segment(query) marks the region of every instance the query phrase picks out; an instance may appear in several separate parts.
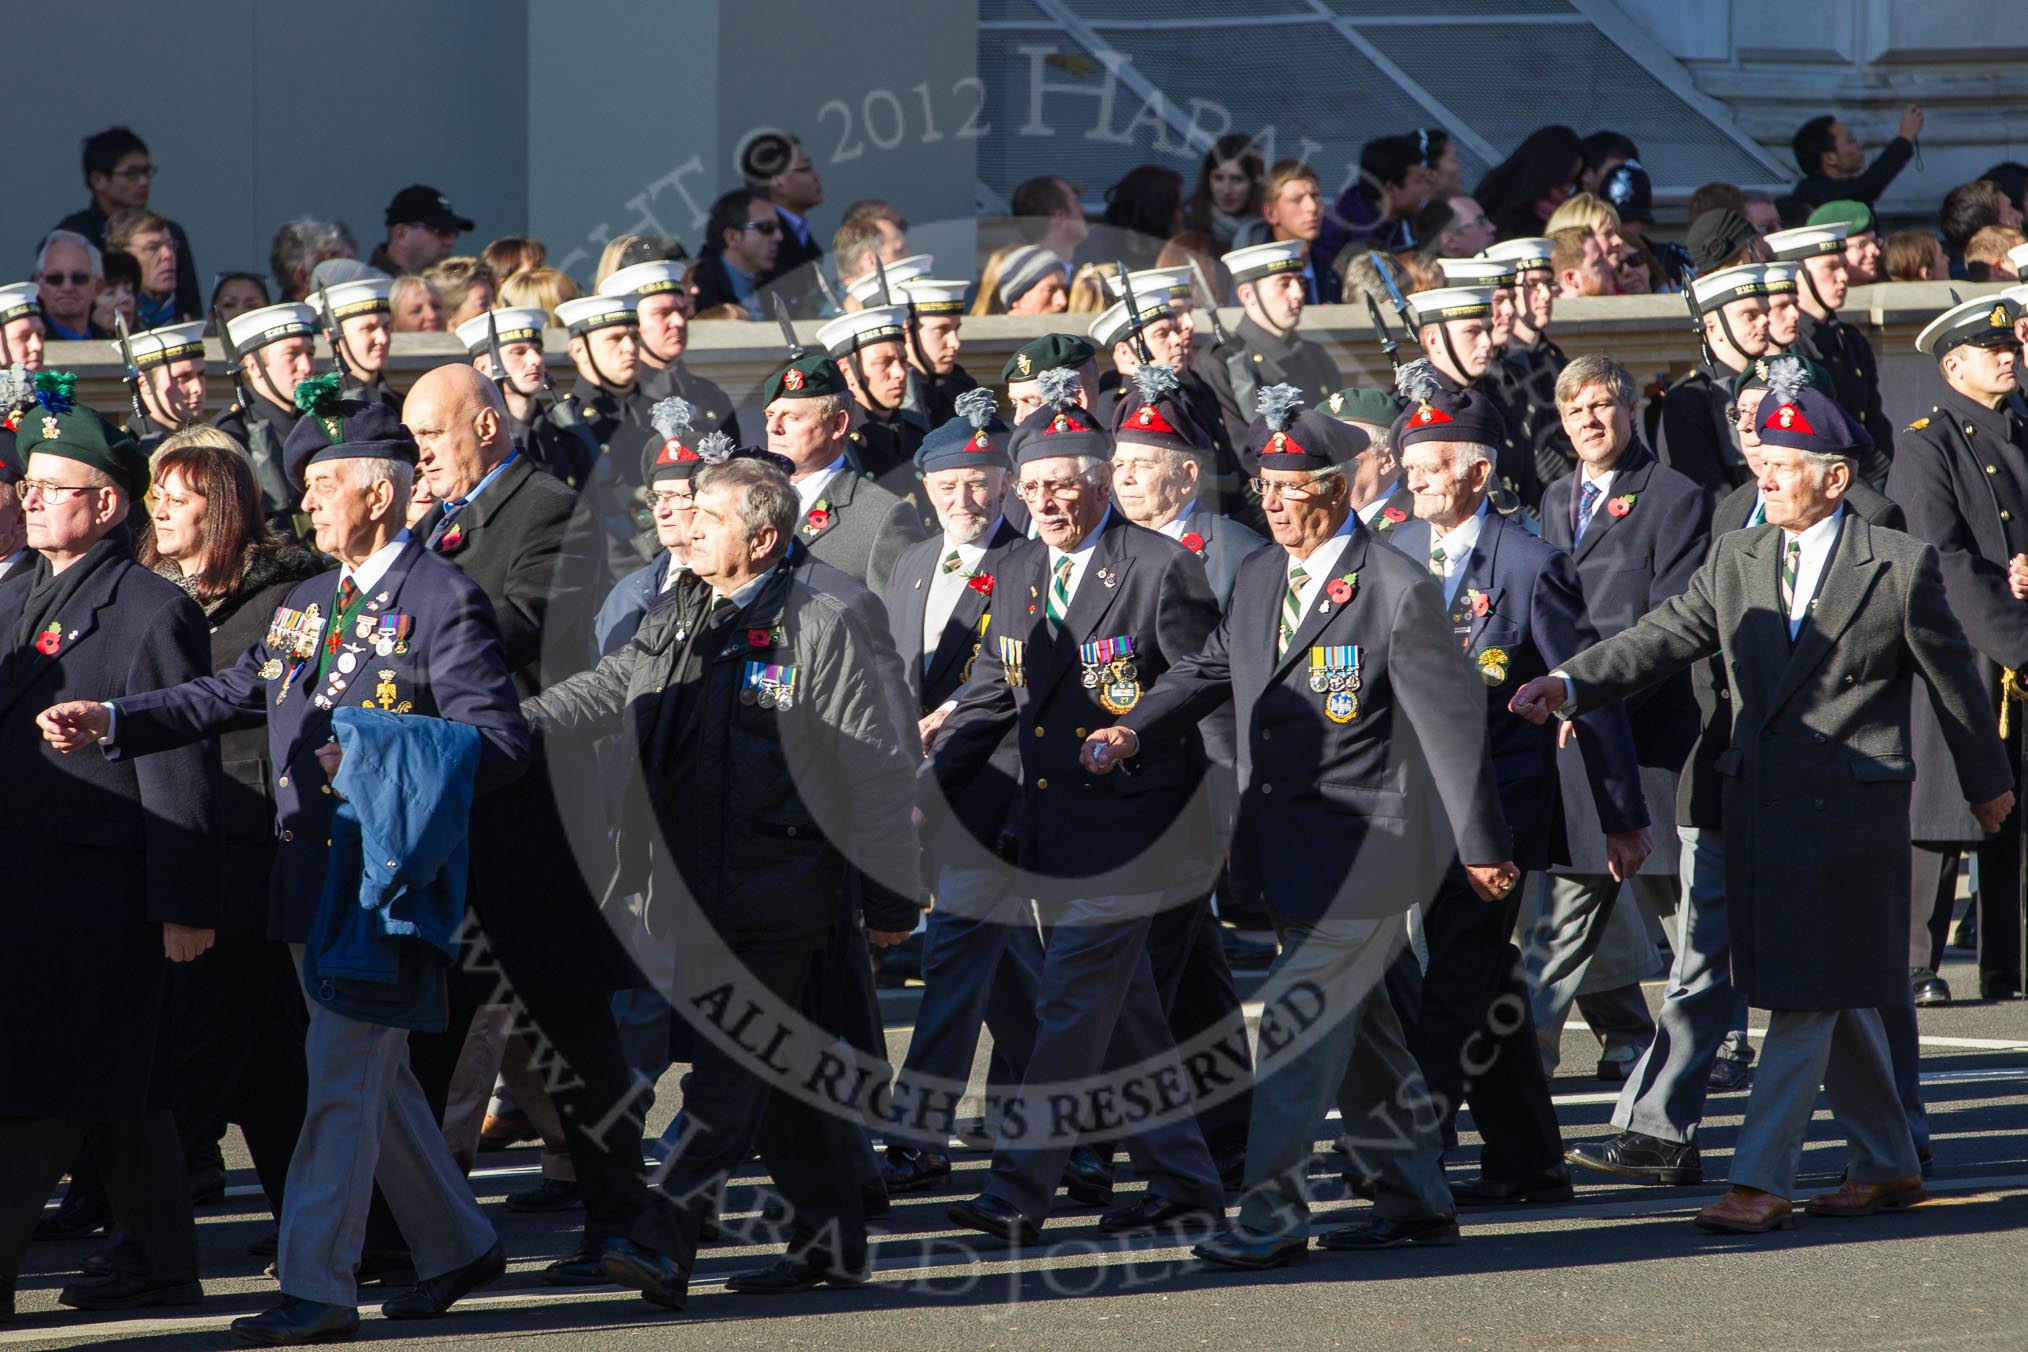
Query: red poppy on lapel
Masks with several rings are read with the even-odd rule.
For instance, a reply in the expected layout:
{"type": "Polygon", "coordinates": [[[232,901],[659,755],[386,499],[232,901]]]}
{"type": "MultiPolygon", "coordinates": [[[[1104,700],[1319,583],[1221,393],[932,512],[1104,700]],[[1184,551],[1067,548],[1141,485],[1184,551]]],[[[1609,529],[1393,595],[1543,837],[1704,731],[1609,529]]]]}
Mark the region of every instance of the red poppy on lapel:
{"type": "Polygon", "coordinates": [[[1609,500],[1606,506],[1609,515],[1615,518],[1623,518],[1629,513],[1636,499],[1637,494],[1625,494],[1609,500]]]}
{"type": "Polygon", "coordinates": [[[455,523],[439,538],[436,548],[438,552],[445,554],[452,553],[462,545],[464,537],[461,523],[455,523]]]}
{"type": "Polygon", "coordinates": [[[1196,554],[1202,554],[1206,542],[1200,534],[1193,532],[1189,532],[1181,536],[1179,542],[1186,548],[1196,554]]]}
{"type": "Polygon", "coordinates": [[[59,651],[62,640],[62,632],[60,623],[52,621],[35,639],[34,646],[37,651],[46,656],[53,656],[59,651]]]}
{"type": "Polygon", "coordinates": [[[994,587],[994,577],[989,574],[978,574],[969,579],[967,586],[983,596],[988,597],[992,595],[994,587]]]}

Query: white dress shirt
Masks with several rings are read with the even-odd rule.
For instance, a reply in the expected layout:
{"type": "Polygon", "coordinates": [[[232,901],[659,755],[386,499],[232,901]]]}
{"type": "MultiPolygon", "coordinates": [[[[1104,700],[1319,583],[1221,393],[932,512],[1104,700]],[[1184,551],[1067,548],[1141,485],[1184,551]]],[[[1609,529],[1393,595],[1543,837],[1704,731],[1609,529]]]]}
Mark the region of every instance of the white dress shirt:
{"type": "Polygon", "coordinates": [[[922,640],[922,655],[925,666],[938,648],[943,632],[987,550],[986,542],[996,536],[1001,521],[997,518],[976,543],[962,544],[944,538],[944,549],[933,566],[927,589],[922,640]],[[944,562],[954,550],[959,556],[961,568],[954,572],[944,572],[944,562]]]}
{"type": "Polygon", "coordinates": [[[374,552],[356,568],[346,564],[341,567],[341,581],[350,578],[361,593],[370,592],[382,578],[410,539],[410,533],[405,528],[391,541],[374,552]]]}
{"type": "Polygon", "coordinates": [[[1089,565],[1094,548],[1110,519],[1111,509],[1109,504],[1100,521],[1087,535],[1077,548],[1066,553],[1053,546],[1048,546],[1048,565],[1043,584],[1046,599],[1054,584],[1056,572],[1061,560],[1068,557],[1073,563],[1065,585],[1066,596],[1065,612],[1073,602],[1089,565]]]}
{"type": "Polygon", "coordinates": [[[1483,499],[1478,509],[1468,518],[1442,537],[1433,537],[1430,558],[1434,559],[1436,549],[1441,548],[1444,554],[1441,577],[1446,606],[1453,602],[1462,577],[1463,567],[1481,533],[1488,504],[1483,499]]]}
{"type": "Polygon", "coordinates": [[[1795,636],[1803,620],[1813,608],[1819,584],[1837,539],[1845,509],[1842,504],[1829,516],[1798,533],[1783,529],[1778,540],[1785,554],[1791,541],[1800,543],[1796,581],[1789,602],[1788,616],[1790,636],[1795,636]]]}
{"type": "Polygon", "coordinates": [[[824,491],[837,475],[846,468],[846,458],[841,453],[829,466],[793,483],[800,503],[800,518],[807,515],[823,495],[824,491]]]}
{"type": "Polygon", "coordinates": [[[1354,533],[1360,525],[1356,512],[1347,514],[1346,520],[1335,534],[1301,560],[1290,556],[1284,571],[1299,563],[1307,575],[1298,590],[1301,613],[1307,615],[1314,602],[1319,589],[1325,585],[1354,533]]]}

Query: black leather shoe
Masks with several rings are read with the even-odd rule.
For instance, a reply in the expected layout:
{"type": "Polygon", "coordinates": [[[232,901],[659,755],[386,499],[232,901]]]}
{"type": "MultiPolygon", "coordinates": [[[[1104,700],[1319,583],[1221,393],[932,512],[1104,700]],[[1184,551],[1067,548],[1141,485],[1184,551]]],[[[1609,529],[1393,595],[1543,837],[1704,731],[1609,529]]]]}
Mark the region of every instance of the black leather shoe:
{"type": "Polygon", "coordinates": [[[507,1196],[503,1201],[507,1210],[522,1213],[551,1213],[564,1211],[580,1205],[579,1187],[575,1181],[544,1179],[533,1187],[507,1196]]]}
{"type": "Polygon", "coordinates": [[[824,1284],[844,1289],[865,1285],[865,1275],[838,1270],[828,1259],[805,1255],[800,1257],[785,1255],[763,1268],[735,1275],[727,1280],[727,1289],[736,1293],[770,1295],[803,1292],[824,1284]]]}
{"type": "Polygon", "coordinates": [[[1710,1092],[1741,1092],[1750,1088],[1752,1079],[1752,1061],[1737,1058],[1720,1056],[1715,1059],[1707,1080],[1707,1086],[1710,1092]]]}
{"type": "Polygon", "coordinates": [[[1617,1060],[1602,1059],[1596,1063],[1595,1078],[1603,1082],[1614,1083],[1623,1083],[1629,1078],[1634,1062],[1617,1060]]]}
{"type": "Polygon", "coordinates": [[[1012,1246],[1030,1246],[1039,1242],[1039,1227],[1024,1216],[1010,1204],[989,1194],[982,1194],[976,1198],[954,1204],[946,1213],[952,1223],[1002,1239],[1012,1246]]]}
{"type": "Polygon", "coordinates": [[[1112,1200],[1113,1182],[1110,1156],[1088,1146],[1073,1147],[1063,1180],[1063,1188],[1072,1200],[1086,1206],[1107,1207],[1112,1200]]]}
{"type": "Polygon", "coordinates": [[[90,1311],[121,1310],[160,1306],[180,1306],[198,1304],[203,1298],[202,1288],[196,1280],[185,1279],[163,1281],[125,1273],[114,1273],[102,1279],[63,1287],[59,1295],[59,1303],[75,1309],[90,1311]]]}
{"type": "Polygon", "coordinates": [[[404,1249],[364,1250],[355,1269],[355,1283],[362,1286],[375,1283],[391,1286],[413,1286],[419,1281],[410,1252],[404,1249]]]}
{"type": "Polygon", "coordinates": [[[1302,1236],[1258,1237],[1246,1235],[1236,1230],[1226,1230],[1192,1247],[1192,1252],[1199,1258],[1215,1265],[1251,1271],[1269,1269],[1307,1261],[1309,1253],[1308,1240],[1302,1236]]]}
{"type": "Polygon", "coordinates": [[[499,1278],[506,1270],[503,1252],[497,1243],[473,1262],[443,1274],[423,1280],[410,1290],[386,1302],[380,1309],[387,1319],[423,1319],[441,1317],[461,1298],[499,1278]]]}
{"type": "Polygon", "coordinates": [[[610,1280],[636,1290],[649,1302],[673,1310],[683,1310],[687,1297],[688,1273],[668,1256],[639,1245],[628,1239],[619,1239],[603,1252],[602,1262],[605,1274],[610,1280]]]}
{"type": "Polygon", "coordinates": [[[1692,1185],[1703,1182],[1700,1152],[1694,1144],[1679,1143],[1632,1131],[1624,1131],[1618,1135],[1601,1141],[1586,1142],[1570,1147],[1563,1156],[1567,1162],[1615,1176],[1671,1186],[1692,1185]]]}
{"type": "Polygon", "coordinates": [[[1247,1145],[1244,1136],[1218,1142],[1211,1147],[1212,1161],[1219,1175],[1221,1185],[1227,1192],[1235,1192],[1243,1188],[1247,1156],[1247,1145]]]}
{"type": "Polygon", "coordinates": [[[594,1239],[586,1237],[572,1253],[548,1265],[542,1272],[543,1283],[554,1286],[590,1286],[607,1284],[610,1280],[603,1267],[603,1255],[622,1240],[617,1237],[594,1239]]]}
{"type": "Polygon", "coordinates": [[[1446,1245],[1459,1241],[1460,1233],[1454,1212],[1408,1218],[1381,1218],[1328,1231],[1318,1237],[1319,1247],[1335,1251],[1371,1250],[1420,1245],[1446,1245]]]}
{"type": "Polygon", "coordinates": [[[906,1145],[889,1145],[886,1150],[881,1165],[881,1177],[888,1194],[938,1190],[949,1185],[951,1173],[951,1161],[948,1155],[906,1145]]]}
{"type": "Polygon", "coordinates": [[[111,1219],[110,1205],[101,1198],[80,1196],[76,1190],[68,1191],[55,1212],[38,1220],[32,1237],[37,1240],[59,1240],[83,1237],[103,1228],[111,1219]]]}
{"type": "Polygon", "coordinates": [[[1560,1169],[1554,1169],[1530,1179],[1511,1181],[1479,1178],[1452,1185],[1454,1203],[1462,1206],[1560,1202],[1572,1200],[1575,1192],[1566,1173],[1560,1169]]]}
{"type": "Polygon", "coordinates": [[[1911,986],[1915,1006],[1924,1008],[1949,1006],[1952,999],[1952,993],[1946,981],[1934,971],[1927,969],[1914,969],[1911,973],[1911,986]]]}
{"type": "Polygon", "coordinates": [[[355,1337],[359,1328],[359,1315],[354,1307],[326,1304],[285,1296],[279,1304],[259,1315],[238,1318],[230,1326],[232,1333],[244,1341],[264,1345],[298,1345],[346,1341],[355,1337]]]}
{"type": "Polygon", "coordinates": [[[1192,1206],[1172,1201],[1149,1192],[1128,1206],[1108,1212],[1099,1220],[1099,1228],[1106,1233],[1119,1234],[1202,1222],[1207,1224],[1219,1218],[1221,1213],[1211,1208],[1192,1206]]]}

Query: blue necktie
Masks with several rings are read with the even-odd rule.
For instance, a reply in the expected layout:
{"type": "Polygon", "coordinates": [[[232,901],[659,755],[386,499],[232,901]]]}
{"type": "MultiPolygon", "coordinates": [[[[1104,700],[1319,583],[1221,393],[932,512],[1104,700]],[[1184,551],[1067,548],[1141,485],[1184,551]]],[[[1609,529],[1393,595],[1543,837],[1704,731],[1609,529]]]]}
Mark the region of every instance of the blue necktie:
{"type": "Polygon", "coordinates": [[[1578,515],[1573,538],[1573,546],[1581,540],[1597,507],[1602,492],[1596,483],[1587,481],[1582,486],[1578,515]]]}

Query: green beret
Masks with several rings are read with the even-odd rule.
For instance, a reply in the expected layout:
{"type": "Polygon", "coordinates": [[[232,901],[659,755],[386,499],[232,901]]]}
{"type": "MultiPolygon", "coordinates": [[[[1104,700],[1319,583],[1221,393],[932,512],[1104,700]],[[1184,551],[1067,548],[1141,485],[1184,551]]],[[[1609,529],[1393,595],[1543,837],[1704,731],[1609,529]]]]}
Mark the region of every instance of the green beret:
{"type": "Polygon", "coordinates": [[[1806,384],[1835,399],[1838,395],[1829,371],[1817,362],[1800,354],[1775,354],[1755,359],[1741,372],[1733,378],[1731,386],[1734,399],[1748,390],[1769,389],[1768,378],[1773,363],[1780,355],[1791,355],[1801,363],[1806,377],[1806,384]]]}
{"type": "Polygon", "coordinates": [[[847,394],[847,390],[841,371],[833,360],[823,352],[812,352],[790,362],[766,380],[763,389],[763,407],[781,398],[798,399],[847,394]]]}
{"type": "Polygon", "coordinates": [[[1032,341],[1015,351],[1003,366],[1002,379],[1007,382],[1035,380],[1041,371],[1061,367],[1075,370],[1093,359],[1096,349],[1084,338],[1072,334],[1052,333],[1032,341]]]}
{"type": "Polygon", "coordinates": [[[19,416],[17,431],[17,453],[23,467],[35,453],[59,456],[108,474],[132,498],[138,499],[150,484],[148,462],[133,438],[92,409],[76,403],[73,394],[75,378],[71,373],[44,371],[34,378],[34,402],[26,404],[19,416]]]}
{"type": "Polygon", "coordinates": [[[1830,224],[1843,224],[1847,226],[1847,238],[1875,230],[1873,213],[1867,204],[1856,200],[1842,199],[1828,202],[1816,208],[1808,217],[1805,224],[1812,227],[1830,224]]]}
{"type": "Polygon", "coordinates": [[[1391,426],[1401,411],[1401,402],[1392,394],[1376,388],[1349,387],[1335,393],[1323,401],[1321,411],[1342,422],[1353,422],[1385,427],[1391,426]]]}

